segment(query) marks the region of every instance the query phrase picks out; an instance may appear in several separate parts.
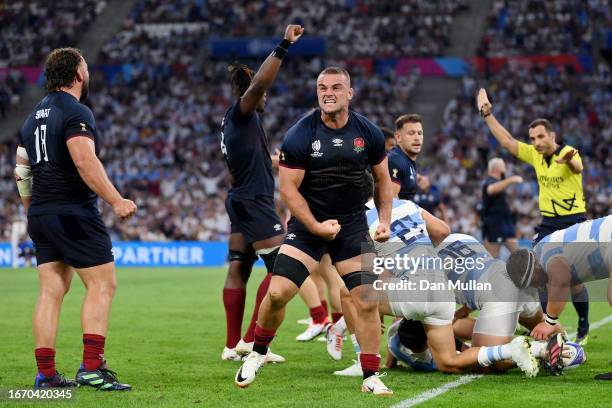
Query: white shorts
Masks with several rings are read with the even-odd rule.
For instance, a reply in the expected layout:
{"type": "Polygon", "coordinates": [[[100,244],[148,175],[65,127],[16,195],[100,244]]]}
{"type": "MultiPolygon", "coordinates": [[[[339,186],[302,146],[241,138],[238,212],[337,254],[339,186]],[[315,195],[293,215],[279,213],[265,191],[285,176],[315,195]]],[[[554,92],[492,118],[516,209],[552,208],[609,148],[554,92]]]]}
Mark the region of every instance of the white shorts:
{"type": "Polygon", "coordinates": [[[480,310],[479,316],[476,318],[476,322],[473,331],[475,333],[501,337],[512,336],[516,329],[519,313],[522,309],[522,304],[515,302],[485,302],[480,310]]]}
{"type": "Polygon", "coordinates": [[[389,302],[391,310],[395,316],[416,320],[428,325],[451,325],[453,320],[455,309],[455,303],[439,301],[435,302],[405,302],[389,302]]]}

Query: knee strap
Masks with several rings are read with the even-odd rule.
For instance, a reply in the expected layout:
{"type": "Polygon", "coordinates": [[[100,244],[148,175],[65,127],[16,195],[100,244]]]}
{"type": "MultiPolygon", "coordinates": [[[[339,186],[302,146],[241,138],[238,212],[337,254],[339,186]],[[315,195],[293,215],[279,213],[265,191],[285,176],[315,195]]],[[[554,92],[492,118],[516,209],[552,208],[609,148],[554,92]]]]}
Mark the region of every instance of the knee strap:
{"type": "Polygon", "coordinates": [[[250,253],[240,252],[242,251],[229,250],[228,256],[228,260],[229,262],[238,261],[243,263],[252,265],[258,258],[256,254],[250,253]]]}
{"type": "Polygon", "coordinates": [[[277,254],[274,266],[273,275],[282,276],[292,281],[298,288],[302,286],[303,282],[308,278],[309,272],[305,265],[293,258],[284,254],[277,254]]]}
{"type": "Polygon", "coordinates": [[[363,285],[370,285],[374,283],[378,278],[375,274],[371,272],[361,271],[355,271],[357,272],[352,272],[341,277],[349,291],[356,287],[363,285]]]}
{"type": "Polygon", "coordinates": [[[263,260],[267,270],[269,274],[273,271],[275,263],[278,253],[280,246],[277,247],[259,250],[256,252],[263,260]]]}

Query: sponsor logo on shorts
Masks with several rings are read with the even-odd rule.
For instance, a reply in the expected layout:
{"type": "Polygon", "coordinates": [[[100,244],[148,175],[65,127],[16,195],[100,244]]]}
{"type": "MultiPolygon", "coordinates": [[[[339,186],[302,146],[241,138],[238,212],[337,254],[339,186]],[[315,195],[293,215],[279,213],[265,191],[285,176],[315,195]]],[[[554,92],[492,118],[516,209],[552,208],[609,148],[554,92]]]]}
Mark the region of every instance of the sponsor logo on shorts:
{"type": "Polygon", "coordinates": [[[286,238],[287,240],[291,240],[295,239],[296,235],[295,233],[289,233],[291,234],[287,234],[286,238]]]}
{"type": "Polygon", "coordinates": [[[275,224],[273,228],[274,228],[275,231],[280,231],[282,230],[282,226],[279,224],[275,224]]]}
{"type": "Polygon", "coordinates": [[[316,157],[314,158],[320,157],[324,154],[318,151],[321,149],[321,144],[320,140],[316,140],[311,144],[313,152],[311,153],[311,157],[316,157]]]}

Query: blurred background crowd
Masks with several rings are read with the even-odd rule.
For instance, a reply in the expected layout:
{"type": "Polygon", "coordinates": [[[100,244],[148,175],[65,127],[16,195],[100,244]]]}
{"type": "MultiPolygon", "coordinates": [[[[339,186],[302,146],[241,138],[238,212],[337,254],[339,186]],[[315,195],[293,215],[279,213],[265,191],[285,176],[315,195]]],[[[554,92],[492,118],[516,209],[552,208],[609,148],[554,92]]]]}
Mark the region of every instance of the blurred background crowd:
{"type": "MultiPolygon", "coordinates": [[[[232,102],[226,60],[209,58],[204,39],[218,37],[281,36],[287,22],[303,23],[307,32],[330,39],[324,56],[287,58],[269,95],[263,124],[271,143],[271,151],[280,146],[284,133],[300,116],[317,106],[314,79],[325,65],[349,66],[356,95],[352,107],[382,127],[393,128],[395,117],[404,114],[420,75],[416,68],[401,76],[394,69],[374,74],[349,60],[359,57],[428,57],[444,55],[453,19],[468,7],[466,0],[436,2],[413,0],[403,2],[366,0],[324,0],[315,8],[305,1],[243,1],[228,7],[226,2],[217,0],[138,1],[121,28],[101,49],[98,62],[122,67],[111,77],[99,67],[90,67],[92,88],[89,103],[94,113],[102,144],[101,159],[117,188],[140,206],[136,217],[124,223],[118,221],[104,204],[101,209],[114,239],[154,241],[173,240],[226,240],[230,225],[223,206],[230,179],[219,148],[219,129],[224,113],[232,102]],[[143,24],[152,26],[171,23],[171,30],[142,30],[143,24]]],[[[461,90],[446,104],[442,122],[435,128],[425,128],[425,149],[417,162],[421,173],[427,175],[433,185],[419,196],[432,196],[446,208],[446,218],[454,231],[480,236],[478,207],[488,159],[497,155],[506,158],[510,173],[523,175],[525,182],[509,191],[509,199],[516,217],[518,238],[530,239],[537,221],[537,184],[532,170],[502,152],[475,109],[475,93],[483,85],[491,94],[495,114],[515,137],[525,139],[529,122],[537,117],[549,117],[562,141],[579,149],[585,164],[584,183],[587,205],[591,218],[609,213],[611,185],[609,149],[612,139],[612,78],[609,65],[596,61],[591,72],[579,73],[570,67],[509,65],[495,73],[474,71],[462,79],[461,90]]],[[[483,57],[563,53],[592,54],[601,27],[612,27],[612,6],[605,0],[576,1],[494,0],[477,53],[483,57]]],[[[56,46],[76,45],[79,36],[104,8],[105,2],[82,0],[73,8],[74,1],[59,0],[54,2],[13,2],[0,6],[0,68],[9,67],[0,78],[0,120],[19,102],[25,79],[10,66],[43,64],[45,55],[56,46]]],[[[3,141],[0,148],[0,240],[8,239],[11,223],[21,212],[12,174],[16,139],[3,141]]],[[[243,60],[256,70],[261,60],[243,60]]]]}

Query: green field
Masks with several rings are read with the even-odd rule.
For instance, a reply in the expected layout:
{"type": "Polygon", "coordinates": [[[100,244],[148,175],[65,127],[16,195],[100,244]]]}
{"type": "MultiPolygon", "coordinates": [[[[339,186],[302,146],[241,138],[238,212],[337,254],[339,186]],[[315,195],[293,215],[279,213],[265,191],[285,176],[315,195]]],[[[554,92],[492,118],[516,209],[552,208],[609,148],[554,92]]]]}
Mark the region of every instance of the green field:
{"type": "MultiPolygon", "coordinates": [[[[457,379],[459,375],[426,374],[404,369],[391,370],[383,381],[396,392],[392,398],[361,394],[359,390],[361,380],[332,376],[333,371],[347,367],[354,356],[350,342],[346,343],[343,361],[335,362],[327,358],[323,342],[299,343],[293,339],[306,327],[295,324],[298,318],[306,317],[306,309],[298,298],[290,304],[285,322],[272,346],[273,350],[287,358],[286,364],[266,366],[251,387],[239,390],[232,380],[239,363],[219,360],[225,337],[225,325],[221,294],[225,271],[219,268],[195,269],[149,268],[145,269],[123,269],[118,272],[119,285],[114,304],[105,354],[110,368],[118,372],[120,380],[131,384],[135,389],[128,393],[101,393],[89,388],[77,390],[75,403],[80,407],[125,407],[170,406],[193,407],[240,406],[244,407],[275,406],[323,406],[334,407],[389,406],[457,379]]],[[[534,379],[525,379],[516,369],[505,375],[489,376],[475,380],[428,401],[422,406],[477,406],[514,407],[547,406],[562,407],[593,406],[610,407],[612,383],[592,380],[595,374],[612,370],[612,321],[592,332],[586,350],[587,364],[560,377],[550,377],[544,374],[534,379]]],[[[31,326],[31,317],[38,289],[35,270],[0,270],[0,389],[31,387],[36,373],[31,326]]],[[[72,378],[80,362],[82,351],[79,311],[84,289],[76,276],[71,291],[65,300],[57,344],[57,368],[72,378]]],[[[263,275],[262,270],[256,270],[250,284],[244,325],[248,324],[257,285],[263,275]]],[[[608,303],[591,304],[591,322],[599,321],[612,313],[608,303]]],[[[569,306],[563,320],[571,327],[575,327],[574,309],[569,306]]],[[[21,406],[26,403],[10,403],[21,406]]]]}

